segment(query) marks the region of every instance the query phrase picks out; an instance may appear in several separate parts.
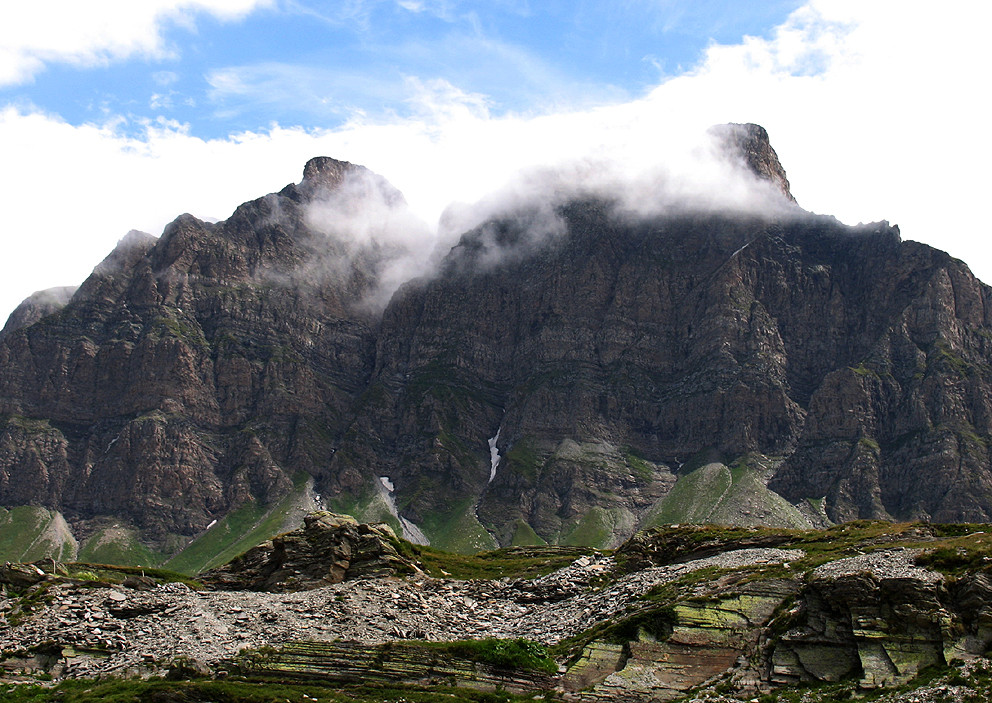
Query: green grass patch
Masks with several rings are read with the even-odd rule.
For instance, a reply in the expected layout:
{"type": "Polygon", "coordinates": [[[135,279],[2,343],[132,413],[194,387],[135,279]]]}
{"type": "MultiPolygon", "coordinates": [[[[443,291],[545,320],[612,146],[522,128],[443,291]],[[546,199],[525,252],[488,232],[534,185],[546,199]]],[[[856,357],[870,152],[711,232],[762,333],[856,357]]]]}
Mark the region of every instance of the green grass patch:
{"type": "Polygon", "coordinates": [[[628,467],[633,475],[643,482],[647,483],[653,479],[654,475],[654,467],[644,459],[638,455],[629,447],[624,447],[622,453],[628,467]]]}
{"type": "Polygon", "coordinates": [[[859,376],[864,377],[872,377],[878,380],[879,374],[875,370],[866,366],[864,362],[860,362],[857,366],[849,367],[851,371],[852,371],[859,376]]]}
{"type": "Polygon", "coordinates": [[[805,528],[811,525],[798,509],[766,486],[763,475],[775,461],[759,454],[749,454],[737,458],[729,467],[719,462],[711,462],[686,473],[682,472],[672,490],[652,507],[643,523],[648,526],[674,524],[772,525],[781,528],[805,528]]]}
{"type": "Polygon", "coordinates": [[[508,470],[518,474],[532,482],[536,481],[543,467],[544,460],[537,450],[535,443],[531,438],[525,437],[517,441],[507,452],[501,464],[508,470]]]}
{"type": "Polygon", "coordinates": [[[647,523],[652,525],[665,524],[704,523],[709,521],[710,517],[732,486],[733,480],[729,467],[719,463],[708,463],[686,474],[680,475],[672,489],[652,510],[647,523]]]}
{"type": "Polygon", "coordinates": [[[153,551],[139,541],[136,534],[131,530],[125,530],[117,528],[109,528],[99,531],[86,540],[80,548],[76,560],[80,562],[84,562],[128,566],[142,566],[151,567],[162,563],[165,557],[153,551]]]}
{"type": "Polygon", "coordinates": [[[266,506],[253,499],[230,512],[181,551],[163,563],[164,567],[184,574],[195,575],[207,569],[221,565],[270,538],[285,531],[285,522],[292,507],[299,499],[306,486],[307,478],[306,474],[299,474],[294,479],[294,490],[274,505],[266,506]]]}
{"type": "Polygon", "coordinates": [[[198,324],[175,318],[162,316],[155,318],[151,324],[151,332],[159,336],[169,336],[178,338],[191,345],[205,348],[209,347],[202,330],[198,324]]]}
{"type": "Polygon", "coordinates": [[[928,365],[933,362],[940,367],[963,378],[968,376],[972,370],[972,366],[958,354],[954,351],[948,342],[944,340],[937,340],[934,344],[933,348],[927,358],[928,365]]]}
{"type": "Polygon", "coordinates": [[[11,414],[4,416],[0,416],[0,427],[6,425],[20,430],[27,434],[41,434],[54,431],[48,418],[33,418],[15,414],[11,414]]]}
{"type": "MultiPolygon", "coordinates": [[[[390,512],[388,503],[375,484],[370,481],[365,492],[360,496],[344,493],[332,498],[327,501],[327,509],[331,512],[346,515],[350,515],[360,522],[369,523],[386,523],[392,528],[396,535],[402,535],[402,527],[398,519],[390,512]]],[[[378,478],[373,480],[378,484],[378,478]]]]}
{"type": "Polygon", "coordinates": [[[75,559],[76,546],[60,514],[38,506],[18,506],[10,509],[0,508],[0,561],[21,562],[30,562],[46,558],[53,558],[59,561],[75,559]]]}
{"type": "Polygon", "coordinates": [[[987,548],[977,549],[968,549],[964,547],[948,547],[937,548],[920,555],[916,560],[916,564],[950,575],[959,575],[969,571],[975,571],[986,570],[992,567],[992,549],[987,548]]]}
{"type": "Polygon", "coordinates": [[[474,513],[474,500],[470,498],[454,504],[452,511],[446,514],[434,513],[426,515],[421,526],[422,531],[429,537],[432,546],[447,551],[465,554],[472,554],[482,551],[495,549],[498,545],[495,540],[481,524],[474,513]]]}
{"type": "Polygon", "coordinates": [[[557,672],[557,664],[546,647],[536,642],[522,638],[512,639],[487,638],[478,640],[464,640],[449,642],[439,642],[423,643],[424,646],[455,656],[500,668],[544,671],[552,674],[557,672]]]}
{"type": "Polygon", "coordinates": [[[862,436],[858,441],[859,445],[867,449],[875,454],[880,454],[880,445],[875,439],[868,437],[862,436]]]}
{"type": "Polygon", "coordinates": [[[616,523],[616,517],[611,511],[595,505],[573,525],[565,530],[561,540],[561,544],[571,546],[589,546],[597,548],[607,548],[613,540],[616,523]]]}
{"type": "Polygon", "coordinates": [[[543,546],[548,543],[538,535],[531,525],[521,518],[519,518],[514,522],[510,545],[513,546],[543,546]]]}

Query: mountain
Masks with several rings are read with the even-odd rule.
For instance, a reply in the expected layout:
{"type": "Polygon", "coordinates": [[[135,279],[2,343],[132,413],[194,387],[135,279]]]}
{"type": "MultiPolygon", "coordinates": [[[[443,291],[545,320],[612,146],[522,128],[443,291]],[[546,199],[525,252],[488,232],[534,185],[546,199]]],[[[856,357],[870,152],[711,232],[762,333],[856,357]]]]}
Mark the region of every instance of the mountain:
{"type": "Polygon", "coordinates": [[[732,178],[687,199],[674,179],[653,181],[646,197],[557,181],[485,210],[440,257],[421,244],[429,234],[392,185],[362,167],[321,157],[307,163],[302,182],[243,205],[227,220],[212,225],[183,214],[158,237],[129,233],[65,304],[12,319],[0,337],[0,505],[41,506],[64,515],[82,549],[116,539],[122,552],[146,550],[193,572],[296,524],[306,510],[323,506],[368,521],[385,520],[410,539],[460,551],[541,543],[613,546],[648,524],[707,522],[805,527],[861,518],[950,522],[991,519],[992,335],[990,290],[948,254],[901,238],[898,228],[882,223],[850,227],[799,208],[765,130],[752,124],[715,127],[711,144],[732,178]]]}

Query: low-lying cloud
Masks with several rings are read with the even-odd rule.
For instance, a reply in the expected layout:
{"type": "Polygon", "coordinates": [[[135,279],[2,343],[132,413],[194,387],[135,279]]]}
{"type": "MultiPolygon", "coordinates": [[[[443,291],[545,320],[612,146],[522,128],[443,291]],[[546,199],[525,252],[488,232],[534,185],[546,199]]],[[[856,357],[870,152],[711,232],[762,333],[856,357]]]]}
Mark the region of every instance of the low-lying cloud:
{"type": "Polygon", "coordinates": [[[607,203],[617,218],[636,220],[694,213],[759,216],[774,219],[792,217],[802,211],[782,193],[781,186],[755,174],[744,162],[743,155],[727,147],[726,142],[707,129],[669,134],[668,144],[655,144],[654,162],[616,154],[612,159],[600,155],[522,171],[499,188],[475,202],[450,204],[433,228],[411,211],[405,200],[378,176],[364,169],[350,171],[342,183],[308,204],[304,221],[311,230],[326,237],[327,253],[307,266],[307,279],[312,278],[314,265],[337,278],[347,277],[352,269],[373,262],[378,281],[361,304],[380,312],[400,285],[413,278],[434,276],[451,248],[461,246],[452,264],[482,270],[530,256],[567,231],[560,209],[571,201],[594,199],[607,203]]]}
{"type": "Polygon", "coordinates": [[[326,256],[319,257],[315,265],[324,266],[330,274],[340,276],[358,264],[360,258],[374,267],[375,284],[359,304],[375,312],[383,309],[394,291],[411,278],[425,274],[431,269],[430,262],[436,239],[436,231],[413,212],[401,195],[374,173],[362,169],[349,172],[340,185],[309,203],[304,215],[306,226],[327,238],[328,251],[326,256]]]}

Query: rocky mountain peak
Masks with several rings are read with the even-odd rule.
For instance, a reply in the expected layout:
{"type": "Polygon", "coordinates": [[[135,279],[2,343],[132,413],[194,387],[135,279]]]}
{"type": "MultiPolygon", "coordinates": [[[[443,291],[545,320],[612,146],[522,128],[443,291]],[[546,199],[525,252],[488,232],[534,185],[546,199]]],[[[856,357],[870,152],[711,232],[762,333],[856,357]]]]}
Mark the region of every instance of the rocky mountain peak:
{"type": "Polygon", "coordinates": [[[303,180],[299,187],[311,196],[324,197],[339,195],[362,202],[372,199],[380,200],[390,207],[395,207],[406,203],[402,194],[384,178],[363,166],[325,156],[320,156],[309,159],[304,168],[303,180]]]}
{"type": "Polygon", "coordinates": [[[785,170],[781,163],[775,150],[771,145],[768,133],[762,126],[751,123],[729,123],[712,127],[709,132],[716,137],[729,155],[742,160],[747,168],[760,178],[772,182],[790,201],[795,202],[785,170]]]}
{"type": "Polygon", "coordinates": [[[365,168],[348,162],[324,156],[319,156],[310,159],[305,165],[303,175],[303,183],[315,186],[321,186],[331,189],[338,187],[344,180],[347,174],[364,169],[365,168]]]}

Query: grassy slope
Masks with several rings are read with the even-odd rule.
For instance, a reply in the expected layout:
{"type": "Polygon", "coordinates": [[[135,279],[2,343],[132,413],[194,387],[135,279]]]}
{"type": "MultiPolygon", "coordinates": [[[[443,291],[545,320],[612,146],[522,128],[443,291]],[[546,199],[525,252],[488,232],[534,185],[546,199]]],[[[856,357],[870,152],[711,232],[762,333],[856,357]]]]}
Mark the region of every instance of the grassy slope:
{"type": "Polygon", "coordinates": [[[762,467],[757,463],[742,459],[731,467],[717,462],[708,463],[679,478],[671,491],[653,506],[642,522],[643,526],[670,524],[685,524],[764,525],[789,528],[807,528],[811,524],[796,508],[765,486],[761,476],[762,467]]]}
{"type": "Polygon", "coordinates": [[[472,499],[468,499],[456,505],[450,515],[428,515],[421,527],[430,540],[432,546],[442,550],[466,554],[495,549],[498,545],[495,540],[482,525],[476,516],[472,499]]]}
{"type": "Polygon", "coordinates": [[[51,557],[59,561],[70,561],[76,557],[77,545],[60,514],[37,506],[19,506],[8,510],[0,507],[0,561],[29,562],[51,557]]]}
{"type": "Polygon", "coordinates": [[[522,519],[517,519],[514,525],[514,529],[511,540],[511,546],[542,546],[548,543],[538,535],[531,525],[522,519]]]}
{"type": "Polygon", "coordinates": [[[596,505],[575,522],[565,525],[559,544],[571,546],[589,546],[602,549],[614,546],[614,539],[617,534],[628,534],[633,522],[624,512],[621,508],[606,509],[596,505]]]}
{"type": "Polygon", "coordinates": [[[301,476],[296,479],[293,491],[273,506],[262,505],[255,501],[250,501],[228,514],[195,539],[181,551],[164,562],[163,567],[177,572],[192,575],[227,562],[251,548],[280,533],[298,526],[287,524],[298,511],[293,508],[305,500],[308,489],[307,477],[301,476]]]}
{"type": "Polygon", "coordinates": [[[134,530],[110,527],[98,531],[87,539],[81,546],[76,559],[81,562],[127,566],[154,566],[163,562],[164,555],[154,552],[139,541],[134,530]]]}

